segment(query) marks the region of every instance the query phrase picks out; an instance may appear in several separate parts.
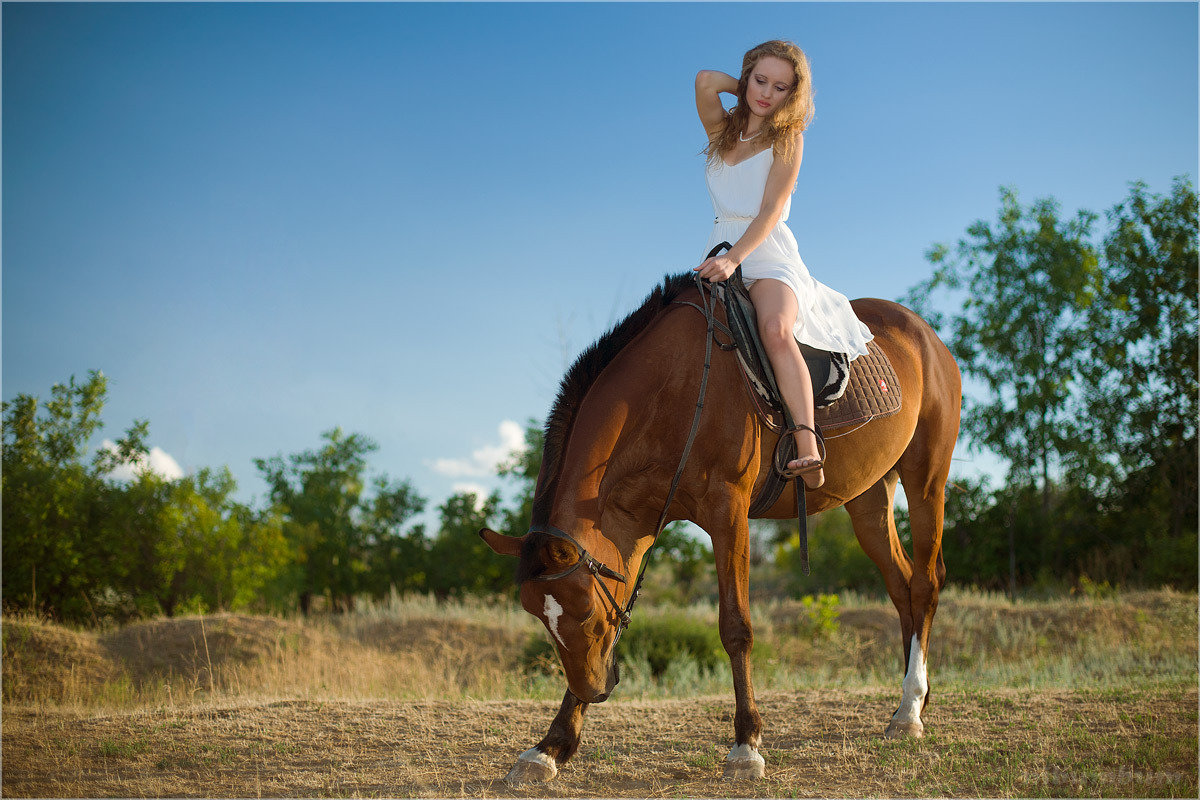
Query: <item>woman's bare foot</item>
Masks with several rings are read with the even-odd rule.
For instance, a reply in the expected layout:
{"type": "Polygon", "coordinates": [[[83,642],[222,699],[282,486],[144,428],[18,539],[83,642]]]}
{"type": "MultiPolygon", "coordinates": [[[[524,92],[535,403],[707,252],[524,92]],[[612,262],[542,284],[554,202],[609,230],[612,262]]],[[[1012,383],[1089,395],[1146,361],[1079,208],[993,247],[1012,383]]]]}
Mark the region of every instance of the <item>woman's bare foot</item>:
{"type": "Polygon", "coordinates": [[[801,477],[809,489],[816,489],[823,485],[824,481],[823,464],[815,434],[808,430],[803,429],[795,432],[798,457],[788,462],[786,469],[790,472],[799,472],[801,477]]]}

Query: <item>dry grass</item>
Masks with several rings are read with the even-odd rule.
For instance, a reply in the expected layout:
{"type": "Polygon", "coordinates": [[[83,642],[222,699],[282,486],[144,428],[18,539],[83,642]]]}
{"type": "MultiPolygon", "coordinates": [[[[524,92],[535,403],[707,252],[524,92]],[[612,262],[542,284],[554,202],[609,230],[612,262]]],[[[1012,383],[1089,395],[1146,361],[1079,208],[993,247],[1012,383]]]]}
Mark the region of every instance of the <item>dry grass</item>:
{"type": "Polygon", "coordinates": [[[119,670],[92,634],[67,629],[34,617],[5,617],[1,631],[3,639],[3,695],[6,705],[11,701],[40,704],[73,704],[91,696],[100,688],[117,678],[119,670]]]}
{"type": "Polygon", "coordinates": [[[590,711],[582,749],[551,784],[512,789],[501,781],[517,754],[540,738],[557,704],[544,701],[414,701],[249,703],[95,716],[28,710],[4,714],[4,796],[200,796],[223,797],[294,796],[550,796],[800,797],[811,796],[1196,796],[1197,694],[1194,688],[1137,692],[1117,697],[1102,692],[1002,690],[941,695],[925,712],[930,731],[924,740],[890,741],[879,734],[896,701],[893,694],[869,690],[837,690],[763,694],[759,701],[765,724],[766,779],[758,782],[723,782],[720,764],[731,742],[731,708],[728,696],[608,703],[590,711]]]}
{"type": "Polygon", "coordinates": [[[80,711],[133,709],[147,706],[174,708],[198,703],[252,697],[278,697],[335,699],[501,697],[513,691],[525,692],[528,682],[516,667],[523,644],[539,630],[537,620],[509,615],[506,624],[485,623],[470,603],[439,608],[421,599],[405,605],[404,613],[387,614],[377,611],[341,618],[288,619],[232,614],[155,619],[111,631],[71,630],[30,616],[4,618],[3,693],[6,710],[20,706],[47,706],[80,711]]]}
{"type": "MultiPolygon", "coordinates": [[[[1197,597],[1170,590],[1131,592],[1104,600],[1082,596],[1011,604],[1001,595],[956,589],[944,592],[934,623],[929,656],[931,675],[938,685],[965,689],[982,685],[1018,688],[1066,688],[1163,685],[1197,685],[1197,597]]],[[[903,660],[896,612],[889,601],[850,597],[843,602],[838,635],[822,639],[792,635],[792,622],[802,613],[793,601],[769,605],[756,622],[756,637],[777,645],[781,660],[799,674],[815,675],[822,684],[893,686],[903,660]]]]}
{"type": "MultiPolygon", "coordinates": [[[[513,791],[500,782],[516,754],[541,739],[563,693],[561,678],[524,674],[517,661],[525,642],[543,634],[539,623],[507,600],[440,604],[426,598],[397,599],[339,618],[298,619],[227,614],[152,620],[110,631],[72,630],[28,616],[3,619],[3,794],[7,796],[190,796],[671,795],[675,796],[1092,795],[1197,796],[1197,597],[1165,591],[1011,604],[997,596],[954,590],[942,595],[930,657],[933,698],[925,716],[931,734],[919,742],[889,742],[879,735],[897,701],[901,654],[895,610],[884,600],[844,597],[837,631],[807,625],[803,605],[789,601],[756,606],[757,684],[764,719],[769,778],[754,784],[725,784],[716,779],[732,733],[732,700],[727,666],[707,673],[686,662],[672,666],[662,681],[628,669],[613,700],[589,712],[583,750],[554,783],[528,791],[513,791]]],[[[638,608],[638,614],[669,614],[715,624],[715,608],[703,605],[681,609],[638,608]]]]}
{"type": "MultiPolygon", "coordinates": [[[[225,614],[150,620],[111,631],[73,630],[25,616],[4,619],[3,697],[7,708],[16,704],[85,710],[132,709],[262,697],[334,700],[385,699],[554,699],[562,689],[556,676],[527,675],[518,668],[521,651],[531,638],[546,635],[537,621],[508,600],[438,603],[427,598],[396,599],[343,617],[287,618],[225,614]]],[[[1005,687],[1034,689],[1195,686],[1197,681],[1197,597],[1169,591],[1131,593],[1110,599],[1073,598],[1012,605],[999,596],[957,590],[945,592],[936,620],[930,655],[931,676],[939,688],[1005,687]]],[[[763,690],[787,691],[808,687],[894,687],[903,664],[896,612],[888,601],[851,597],[843,600],[837,629],[813,628],[798,600],[756,606],[756,685],[763,690]]],[[[708,673],[685,661],[671,666],[666,680],[655,680],[635,666],[624,671],[621,697],[681,697],[726,692],[731,682],[726,664],[708,673]]],[[[639,615],[685,617],[716,627],[716,607],[703,605],[683,608],[638,607],[639,615]]]]}

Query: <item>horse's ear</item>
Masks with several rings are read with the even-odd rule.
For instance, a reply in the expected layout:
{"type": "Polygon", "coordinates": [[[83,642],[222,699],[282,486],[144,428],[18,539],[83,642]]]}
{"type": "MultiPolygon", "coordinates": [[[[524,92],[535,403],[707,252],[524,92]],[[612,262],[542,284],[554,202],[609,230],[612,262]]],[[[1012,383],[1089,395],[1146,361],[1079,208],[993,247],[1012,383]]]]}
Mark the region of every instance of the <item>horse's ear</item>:
{"type": "Polygon", "coordinates": [[[498,533],[488,528],[482,528],[478,533],[492,550],[501,555],[519,556],[524,539],[524,537],[510,536],[498,533]]]}

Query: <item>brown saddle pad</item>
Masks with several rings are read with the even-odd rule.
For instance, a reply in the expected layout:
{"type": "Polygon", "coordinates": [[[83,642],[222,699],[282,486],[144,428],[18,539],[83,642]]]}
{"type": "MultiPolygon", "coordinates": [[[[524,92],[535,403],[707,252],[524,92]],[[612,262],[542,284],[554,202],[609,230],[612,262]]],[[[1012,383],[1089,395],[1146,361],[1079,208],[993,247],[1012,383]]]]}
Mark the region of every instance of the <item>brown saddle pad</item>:
{"type": "Polygon", "coordinates": [[[820,428],[828,430],[864,423],[874,418],[885,417],[897,412],[901,406],[901,387],[892,366],[884,353],[873,340],[867,343],[868,353],[851,361],[849,382],[843,395],[831,405],[816,410],[815,419],[820,428]]]}
{"type": "MultiPolygon", "coordinates": [[[[855,425],[862,425],[872,420],[894,414],[901,407],[901,392],[899,382],[887,357],[872,339],[867,345],[868,353],[852,361],[846,389],[840,398],[831,405],[816,410],[815,420],[826,435],[830,430],[855,425]]],[[[787,483],[776,471],[770,470],[766,480],[752,501],[749,513],[750,518],[758,518],[769,510],[778,499],[787,483]]],[[[795,445],[788,445],[793,453],[795,445]]],[[[776,416],[776,424],[781,421],[776,416]]]]}

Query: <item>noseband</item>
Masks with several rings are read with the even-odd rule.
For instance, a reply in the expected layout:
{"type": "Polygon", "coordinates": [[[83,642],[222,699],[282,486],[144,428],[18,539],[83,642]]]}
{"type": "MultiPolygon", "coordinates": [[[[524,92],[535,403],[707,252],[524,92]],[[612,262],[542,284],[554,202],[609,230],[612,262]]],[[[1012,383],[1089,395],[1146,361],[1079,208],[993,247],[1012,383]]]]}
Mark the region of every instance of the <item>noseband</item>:
{"type": "MultiPolygon", "coordinates": [[[[548,575],[539,575],[525,580],[544,582],[566,577],[581,567],[586,567],[601,588],[612,609],[617,615],[616,633],[611,650],[615,661],[615,647],[630,622],[632,609],[638,597],[649,559],[650,549],[643,558],[637,578],[626,605],[622,608],[604,582],[597,578],[602,576],[627,584],[626,577],[600,562],[569,534],[548,524],[533,524],[529,533],[542,533],[568,542],[576,548],[579,557],[574,565],[565,570],[548,575]]],[[[663,528],[697,433],[704,404],[710,369],[715,326],[720,325],[715,316],[717,300],[706,286],[706,281],[696,273],[695,280],[703,307],[686,301],[673,301],[697,308],[703,312],[707,321],[705,362],[694,416],[677,469],[671,482],[667,497],[654,532],[655,543],[663,528]]],[[[715,246],[709,254],[710,259],[723,249],[732,249],[728,241],[715,246]]]]}

